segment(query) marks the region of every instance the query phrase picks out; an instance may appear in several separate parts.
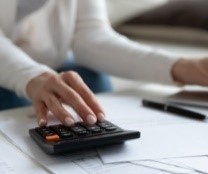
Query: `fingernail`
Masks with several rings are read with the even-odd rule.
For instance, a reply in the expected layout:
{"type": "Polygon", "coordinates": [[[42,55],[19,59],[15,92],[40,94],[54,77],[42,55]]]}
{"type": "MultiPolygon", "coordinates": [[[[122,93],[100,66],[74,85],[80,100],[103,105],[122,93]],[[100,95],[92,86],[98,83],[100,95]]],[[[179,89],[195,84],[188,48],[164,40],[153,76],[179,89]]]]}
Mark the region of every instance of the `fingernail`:
{"type": "Polygon", "coordinates": [[[89,115],[88,114],[87,119],[88,124],[92,124],[91,125],[95,124],[97,120],[95,116],[91,115],[89,115]]]}
{"type": "Polygon", "coordinates": [[[105,115],[102,113],[98,113],[97,116],[99,121],[102,122],[105,120],[105,115]]]}
{"type": "Polygon", "coordinates": [[[46,125],[46,120],[42,119],[40,119],[39,122],[39,126],[41,127],[46,125]]]}
{"type": "Polygon", "coordinates": [[[66,116],[65,121],[66,126],[73,126],[74,124],[74,120],[70,119],[72,118],[67,117],[66,116]]]}

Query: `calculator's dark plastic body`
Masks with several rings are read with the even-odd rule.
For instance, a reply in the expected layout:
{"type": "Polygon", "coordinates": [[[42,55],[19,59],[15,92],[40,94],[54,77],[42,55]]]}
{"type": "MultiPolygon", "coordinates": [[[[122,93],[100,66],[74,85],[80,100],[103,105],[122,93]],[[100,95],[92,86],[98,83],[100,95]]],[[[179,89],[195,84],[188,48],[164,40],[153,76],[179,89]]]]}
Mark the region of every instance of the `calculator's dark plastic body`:
{"type": "MultiPolygon", "coordinates": [[[[71,128],[67,128],[65,129],[69,130],[72,135],[70,137],[66,138],[61,138],[60,136],[60,139],[56,141],[47,141],[44,137],[40,132],[40,128],[29,129],[29,134],[45,152],[49,154],[58,154],[77,150],[95,147],[98,147],[113,144],[121,143],[127,140],[138,138],[140,138],[140,132],[136,131],[127,131],[122,129],[107,121],[104,121],[106,122],[100,124],[107,125],[111,125],[107,128],[110,130],[106,130],[98,125],[101,123],[96,124],[95,126],[100,128],[100,132],[95,130],[95,132],[93,132],[87,129],[86,130],[87,133],[84,135],[79,135],[71,130],[71,128]]],[[[58,126],[57,127],[53,126],[49,127],[46,129],[55,130],[54,127],[57,128],[58,126]]],[[[82,125],[85,130],[85,128],[82,124],[78,124],[78,127],[82,127],[82,125]]],[[[54,132],[57,133],[57,131],[54,132]]]]}

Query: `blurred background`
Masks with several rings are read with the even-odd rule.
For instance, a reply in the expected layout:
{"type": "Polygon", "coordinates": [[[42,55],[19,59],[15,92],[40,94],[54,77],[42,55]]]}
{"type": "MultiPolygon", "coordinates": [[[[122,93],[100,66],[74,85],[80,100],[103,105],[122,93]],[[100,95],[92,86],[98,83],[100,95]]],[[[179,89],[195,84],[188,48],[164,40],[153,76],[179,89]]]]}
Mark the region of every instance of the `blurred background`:
{"type": "MultiPolygon", "coordinates": [[[[159,48],[165,49],[173,52],[177,54],[182,57],[192,58],[203,57],[208,57],[208,11],[207,13],[208,5],[208,0],[106,0],[107,8],[110,21],[115,30],[124,35],[138,42],[150,45],[159,48]]],[[[112,79],[115,90],[122,90],[128,88],[140,88],[143,83],[136,83],[128,80],[112,77],[112,79]]]]}

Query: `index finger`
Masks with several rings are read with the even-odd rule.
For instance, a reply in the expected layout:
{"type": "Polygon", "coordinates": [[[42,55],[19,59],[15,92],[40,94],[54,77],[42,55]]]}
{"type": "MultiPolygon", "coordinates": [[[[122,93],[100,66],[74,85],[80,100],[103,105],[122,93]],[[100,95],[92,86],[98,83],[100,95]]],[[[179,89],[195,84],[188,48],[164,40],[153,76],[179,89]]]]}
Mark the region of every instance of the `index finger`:
{"type": "Polygon", "coordinates": [[[104,121],[105,117],[104,111],[93,93],[89,88],[84,82],[80,76],[77,73],[70,71],[61,75],[63,80],[81,96],[85,102],[93,111],[96,115],[98,119],[100,122],[104,121]]]}

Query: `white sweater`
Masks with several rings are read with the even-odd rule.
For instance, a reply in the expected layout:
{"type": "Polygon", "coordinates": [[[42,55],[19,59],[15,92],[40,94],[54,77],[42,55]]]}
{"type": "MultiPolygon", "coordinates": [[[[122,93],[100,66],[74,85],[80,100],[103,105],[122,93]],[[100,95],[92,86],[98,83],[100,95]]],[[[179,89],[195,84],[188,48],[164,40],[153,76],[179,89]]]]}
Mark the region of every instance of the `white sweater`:
{"type": "Polygon", "coordinates": [[[56,68],[64,62],[68,50],[73,50],[77,63],[97,71],[104,72],[125,78],[162,83],[170,85],[174,83],[170,72],[171,68],[178,58],[174,55],[165,51],[159,50],[136,43],[118,34],[111,28],[107,17],[104,0],[48,0],[46,4],[38,10],[25,18],[18,24],[15,23],[17,0],[0,0],[0,86],[16,91],[18,95],[27,97],[26,90],[27,83],[33,78],[47,71],[52,71],[52,68],[56,68]]]}

